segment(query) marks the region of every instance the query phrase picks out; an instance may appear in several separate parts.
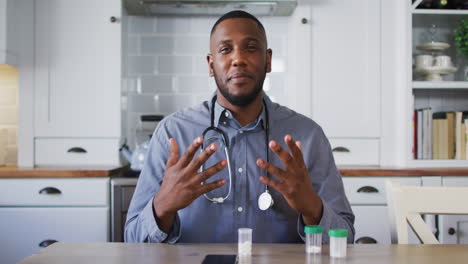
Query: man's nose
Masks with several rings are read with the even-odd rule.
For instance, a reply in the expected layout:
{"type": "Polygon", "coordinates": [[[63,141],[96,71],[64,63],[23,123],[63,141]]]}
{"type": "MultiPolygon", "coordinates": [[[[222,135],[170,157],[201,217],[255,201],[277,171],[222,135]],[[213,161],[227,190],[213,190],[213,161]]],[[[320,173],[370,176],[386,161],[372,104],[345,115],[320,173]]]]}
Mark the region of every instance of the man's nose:
{"type": "Polygon", "coordinates": [[[246,53],[239,49],[235,49],[233,53],[232,54],[232,65],[237,67],[242,66],[246,66],[246,53]]]}

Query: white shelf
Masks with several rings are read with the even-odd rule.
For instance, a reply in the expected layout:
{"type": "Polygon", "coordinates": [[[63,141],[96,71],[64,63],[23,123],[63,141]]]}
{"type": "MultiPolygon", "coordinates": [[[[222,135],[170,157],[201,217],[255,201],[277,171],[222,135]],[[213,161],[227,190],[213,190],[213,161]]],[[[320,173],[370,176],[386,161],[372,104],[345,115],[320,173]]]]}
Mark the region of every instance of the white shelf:
{"type": "Polygon", "coordinates": [[[468,15],[468,10],[451,10],[433,9],[413,9],[412,12],[414,14],[424,14],[449,15],[468,15]]]}
{"type": "Polygon", "coordinates": [[[417,168],[455,168],[468,167],[468,160],[412,160],[408,162],[408,167],[417,168]]]}
{"type": "Polygon", "coordinates": [[[413,81],[412,84],[413,89],[467,89],[468,91],[468,82],[464,81],[444,81],[440,82],[420,81],[413,81]]]}

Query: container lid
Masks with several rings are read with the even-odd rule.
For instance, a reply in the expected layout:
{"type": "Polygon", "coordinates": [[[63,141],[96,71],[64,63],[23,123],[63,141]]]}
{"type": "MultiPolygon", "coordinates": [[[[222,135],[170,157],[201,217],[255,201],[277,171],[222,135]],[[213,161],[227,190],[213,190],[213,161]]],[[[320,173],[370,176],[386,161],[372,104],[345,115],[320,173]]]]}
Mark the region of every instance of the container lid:
{"type": "Polygon", "coordinates": [[[331,229],[328,231],[328,235],[331,237],[347,237],[348,235],[348,231],[345,229],[331,229]]]}
{"type": "Polygon", "coordinates": [[[319,225],[306,225],[304,228],[304,232],[307,234],[319,234],[323,233],[323,227],[319,225]]]}

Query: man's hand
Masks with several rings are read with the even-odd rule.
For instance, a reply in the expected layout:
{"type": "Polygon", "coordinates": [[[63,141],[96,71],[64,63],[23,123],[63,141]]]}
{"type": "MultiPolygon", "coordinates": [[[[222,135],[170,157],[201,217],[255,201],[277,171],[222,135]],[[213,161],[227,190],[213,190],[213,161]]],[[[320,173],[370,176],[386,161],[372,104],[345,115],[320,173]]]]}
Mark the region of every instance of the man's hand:
{"type": "Polygon", "coordinates": [[[279,181],[263,176],[259,177],[261,182],[275,189],[281,193],[292,208],[301,213],[305,224],[318,224],[321,218],[323,206],[320,198],[314,189],[310,181],[310,177],[303,158],[302,151],[302,147],[299,141],[295,142],[290,135],[286,135],[284,140],[291,153],[289,153],[279,145],[276,141],[272,140],[268,143],[270,148],[281,160],[284,166],[284,170],[273,165],[260,158],[256,161],[258,166],[276,177],[279,181]]]}
{"type": "Polygon", "coordinates": [[[175,139],[170,138],[170,152],[166,166],[165,174],[160,188],[153,200],[153,206],[156,220],[160,228],[166,233],[170,231],[173,222],[177,211],[186,207],[192,203],[197,198],[203,194],[211,191],[222,186],[226,183],[226,179],[220,179],[211,183],[205,184],[200,184],[224,168],[227,164],[226,160],[222,160],[213,166],[200,173],[198,170],[217,149],[216,144],[211,144],[195,157],[193,157],[203,142],[203,138],[198,136],[187,149],[183,155],[179,160],[179,148],[175,139]]]}

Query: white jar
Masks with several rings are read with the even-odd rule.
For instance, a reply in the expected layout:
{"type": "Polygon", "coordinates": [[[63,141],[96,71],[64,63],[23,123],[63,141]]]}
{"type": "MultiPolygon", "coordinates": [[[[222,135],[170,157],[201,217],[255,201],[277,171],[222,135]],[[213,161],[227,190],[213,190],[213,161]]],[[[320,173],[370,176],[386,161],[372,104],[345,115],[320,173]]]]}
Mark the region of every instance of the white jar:
{"type": "Polygon", "coordinates": [[[330,257],[337,258],[342,258],[346,257],[347,253],[346,251],[347,249],[347,241],[348,231],[345,229],[330,229],[328,233],[330,239],[330,243],[329,247],[330,257]]]}
{"type": "Polygon", "coordinates": [[[323,227],[319,225],[308,225],[304,227],[304,229],[306,240],[305,249],[306,253],[311,254],[320,254],[321,252],[323,227]]]}

